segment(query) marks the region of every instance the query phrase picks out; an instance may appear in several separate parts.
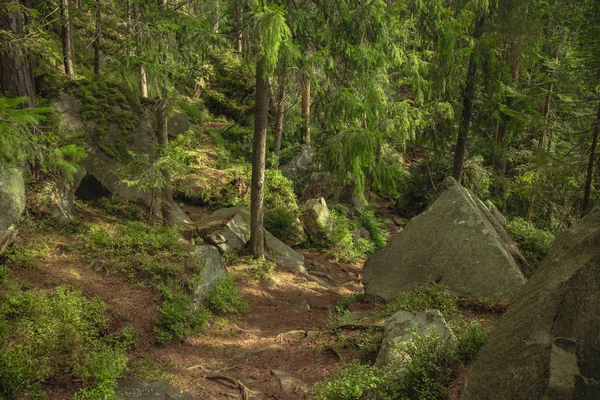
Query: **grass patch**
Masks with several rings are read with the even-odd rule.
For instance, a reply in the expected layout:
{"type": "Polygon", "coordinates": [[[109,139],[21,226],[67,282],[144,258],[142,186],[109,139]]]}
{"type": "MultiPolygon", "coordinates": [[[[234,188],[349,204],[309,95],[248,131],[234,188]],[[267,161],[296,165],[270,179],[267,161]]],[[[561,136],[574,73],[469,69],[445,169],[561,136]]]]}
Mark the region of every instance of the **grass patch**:
{"type": "Polygon", "coordinates": [[[446,318],[450,318],[456,314],[458,310],[457,300],[450,294],[448,288],[444,285],[434,283],[421,286],[416,286],[415,289],[409,292],[401,292],[393,302],[389,303],[384,311],[384,315],[389,316],[399,311],[412,311],[417,312],[432,309],[439,310],[446,318]]]}

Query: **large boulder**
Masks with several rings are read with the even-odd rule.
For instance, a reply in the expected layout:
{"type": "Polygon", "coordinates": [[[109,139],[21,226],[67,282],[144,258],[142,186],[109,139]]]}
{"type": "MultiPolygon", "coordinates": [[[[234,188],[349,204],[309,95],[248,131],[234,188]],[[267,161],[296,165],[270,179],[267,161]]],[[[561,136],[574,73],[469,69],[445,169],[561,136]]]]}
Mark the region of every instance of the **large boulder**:
{"type": "Polygon", "coordinates": [[[168,125],[167,123],[168,131],[168,135],[173,137],[185,132],[190,129],[191,126],[189,118],[186,113],[178,113],[171,116],[168,120],[168,125]]]}
{"type": "Polygon", "coordinates": [[[218,248],[221,253],[231,253],[238,252],[244,249],[250,238],[250,227],[249,218],[250,212],[248,208],[244,207],[232,207],[219,210],[200,220],[198,224],[196,235],[201,237],[218,248]]]}
{"type": "Polygon", "coordinates": [[[304,262],[304,256],[297,252],[274,236],[269,232],[265,230],[264,232],[265,236],[265,257],[270,260],[284,267],[300,273],[306,273],[304,262]]]}
{"type": "MultiPolygon", "coordinates": [[[[200,236],[210,243],[214,245],[223,253],[238,252],[244,249],[250,238],[250,211],[247,207],[239,206],[221,209],[202,219],[199,223],[193,236],[200,236]]],[[[305,272],[304,265],[304,256],[297,252],[274,236],[265,229],[265,257],[270,260],[284,267],[300,272],[305,272]]]]}
{"type": "Polygon", "coordinates": [[[384,326],[384,336],[380,350],[374,366],[381,368],[389,365],[393,365],[397,368],[410,363],[410,357],[402,348],[406,343],[410,342],[414,334],[422,336],[434,333],[438,333],[440,340],[453,340],[456,338],[439,310],[430,310],[429,311],[419,312],[398,311],[387,320],[384,326]]]}
{"type": "Polygon", "coordinates": [[[280,167],[280,170],[285,177],[292,180],[296,180],[304,174],[314,171],[315,167],[313,158],[314,158],[313,152],[310,145],[302,145],[298,154],[291,159],[290,162],[280,167]]]}
{"type": "Polygon", "coordinates": [[[600,259],[600,208],[596,208],[577,224],[559,236],[542,264],[510,306],[488,338],[472,364],[463,400],[496,399],[600,399],[600,259]]]}
{"type": "Polygon", "coordinates": [[[414,289],[415,285],[422,285],[435,281],[447,285],[454,293],[492,299],[504,304],[509,303],[525,284],[526,280],[506,245],[506,241],[511,240],[504,229],[498,231],[494,222],[490,221],[488,209],[469,191],[464,188],[450,177],[446,182],[446,188],[426,211],[412,220],[401,233],[397,235],[383,248],[370,257],[365,264],[364,277],[365,293],[389,301],[395,298],[398,293],[414,289]]]}
{"type": "Polygon", "coordinates": [[[168,382],[164,380],[147,381],[139,380],[120,380],[116,393],[119,398],[125,400],[194,400],[194,396],[190,393],[186,392],[174,387],[168,382]]]}
{"type": "Polygon", "coordinates": [[[73,211],[74,197],[73,183],[63,179],[58,181],[45,181],[36,188],[35,192],[31,194],[29,200],[31,207],[38,214],[48,216],[60,224],[68,224],[73,220],[74,216],[73,211]]]}
{"type": "Polygon", "coordinates": [[[301,197],[305,199],[309,199],[322,197],[327,200],[333,197],[340,199],[346,199],[351,196],[351,191],[346,187],[337,179],[330,174],[325,172],[313,172],[304,186],[301,191],[301,197]]]}
{"type": "Polygon", "coordinates": [[[227,271],[223,260],[219,251],[215,246],[203,245],[197,247],[193,254],[194,260],[197,262],[201,269],[199,283],[194,290],[194,304],[197,306],[201,305],[207,293],[216,283],[219,279],[227,275],[227,271]]]}
{"type": "Polygon", "coordinates": [[[317,199],[310,199],[306,201],[301,210],[301,221],[307,234],[308,234],[311,239],[318,239],[323,233],[323,228],[327,227],[330,223],[331,215],[325,199],[321,197],[317,199]]]}
{"type": "Polygon", "coordinates": [[[12,240],[17,231],[15,225],[21,216],[25,208],[26,203],[25,184],[22,173],[17,168],[0,168],[0,254],[12,240]]]}

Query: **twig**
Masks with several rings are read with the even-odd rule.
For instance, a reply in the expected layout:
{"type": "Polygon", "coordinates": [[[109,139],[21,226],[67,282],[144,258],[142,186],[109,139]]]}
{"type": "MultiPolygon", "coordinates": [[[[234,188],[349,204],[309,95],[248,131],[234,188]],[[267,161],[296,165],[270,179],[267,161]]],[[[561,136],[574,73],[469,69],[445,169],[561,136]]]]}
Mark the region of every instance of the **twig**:
{"type": "Polygon", "coordinates": [[[241,395],[242,400],[249,400],[252,393],[246,386],[237,379],[222,375],[213,375],[211,376],[206,376],[205,379],[213,380],[227,387],[239,390],[241,395]],[[228,383],[234,386],[233,387],[227,384],[228,383]]]}
{"type": "Polygon", "coordinates": [[[277,341],[281,342],[284,336],[296,334],[303,334],[303,337],[307,337],[308,336],[308,332],[304,330],[292,330],[284,332],[283,332],[277,335],[276,338],[277,341]]]}

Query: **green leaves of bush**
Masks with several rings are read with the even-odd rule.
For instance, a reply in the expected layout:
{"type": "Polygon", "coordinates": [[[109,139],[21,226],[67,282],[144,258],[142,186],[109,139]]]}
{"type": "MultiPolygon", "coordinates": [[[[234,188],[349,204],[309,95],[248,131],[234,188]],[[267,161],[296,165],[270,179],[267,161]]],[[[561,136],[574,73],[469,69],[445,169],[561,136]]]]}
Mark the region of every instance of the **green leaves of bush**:
{"type": "MultiPolygon", "coordinates": [[[[97,298],[89,300],[78,291],[67,287],[59,287],[50,293],[39,290],[31,290],[25,291],[13,285],[2,297],[0,304],[0,397],[13,398],[21,398],[27,393],[37,393],[41,395],[41,383],[49,379],[62,377],[66,374],[83,380],[85,387],[82,393],[95,391],[104,393],[104,398],[112,398],[117,379],[122,375],[127,365],[126,344],[102,336],[100,332],[106,328],[105,304],[97,298]]],[[[88,396],[78,398],[101,398],[88,396]]]]}

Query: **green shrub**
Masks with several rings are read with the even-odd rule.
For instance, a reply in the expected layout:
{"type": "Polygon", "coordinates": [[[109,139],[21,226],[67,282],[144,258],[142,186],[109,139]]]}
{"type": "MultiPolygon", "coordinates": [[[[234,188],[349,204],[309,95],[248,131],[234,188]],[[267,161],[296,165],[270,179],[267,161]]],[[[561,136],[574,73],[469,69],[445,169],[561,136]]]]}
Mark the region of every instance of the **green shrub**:
{"type": "Polygon", "coordinates": [[[339,309],[334,312],[329,311],[329,317],[326,323],[327,328],[332,329],[336,329],[341,326],[352,323],[354,321],[352,315],[350,311],[346,309],[339,309]]]}
{"type": "Polygon", "coordinates": [[[477,322],[472,321],[467,324],[463,322],[452,326],[452,329],[455,334],[457,339],[456,352],[458,361],[465,363],[469,362],[475,355],[484,343],[487,334],[477,322]]]}
{"type": "Polygon", "coordinates": [[[426,335],[413,334],[412,338],[406,345],[404,350],[411,358],[408,374],[403,379],[404,397],[412,399],[445,399],[449,396],[445,387],[449,381],[453,372],[453,368],[457,365],[454,349],[454,343],[450,340],[445,340],[441,339],[438,332],[434,330],[426,335]]]}
{"type": "Polygon", "coordinates": [[[249,270],[249,276],[257,280],[261,280],[267,277],[272,274],[275,269],[276,265],[275,263],[264,258],[262,259],[255,259],[251,260],[253,266],[249,270]]]}
{"type": "Polygon", "coordinates": [[[163,302],[159,310],[155,323],[154,330],[157,334],[157,343],[166,343],[176,338],[183,339],[188,336],[198,333],[200,329],[207,325],[212,316],[209,310],[202,306],[196,307],[192,304],[191,297],[183,294],[164,289],[163,291],[163,302]]]}
{"type": "Polygon", "coordinates": [[[358,400],[362,398],[363,394],[369,390],[376,389],[381,382],[381,378],[378,370],[355,362],[342,367],[326,381],[317,384],[314,400],[358,400]]]}
{"type": "Polygon", "coordinates": [[[360,221],[363,227],[367,229],[371,236],[371,240],[375,243],[376,248],[380,248],[384,247],[387,243],[387,232],[382,229],[380,223],[375,215],[374,209],[368,207],[363,210],[363,212],[360,217],[360,221]]]}
{"type": "Polygon", "coordinates": [[[226,277],[220,278],[208,292],[206,298],[207,305],[210,310],[217,315],[221,315],[236,314],[244,312],[248,309],[248,304],[246,299],[241,295],[236,286],[235,280],[231,276],[227,275],[226,277]]]}
{"type": "Polygon", "coordinates": [[[458,309],[456,299],[451,295],[446,286],[432,283],[427,285],[420,286],[416,286],[415,289],[409,292],[401,292],[394,301],[388,304],[384,312],[387,316],[399,311],[424,311],[430,309],[434,309],[439,310],[446,318],[455,315],[458,309]]]}
{"type": "Polygon", "coordinates": [[[8,399],[24,397],[26,393],[43,395],[40,384],[48,380],[69,376],[80,379],[84,382],[84,391],[105,393],[103,398],[113,398],[116,381],[124,372],[127,361],[125,345],[112,343],[100,334],[106,327],[105,304],[98,299],[88,300],[78,291],[65,287],[59,287],[51,294],[40,290],[23,290],[15,285],[3,294],[0,303],[0,396],[8,399]]]}
{"type": "Polygon", "coordinates": [[[137,200],[121,198],[103,197],[95,201],[96,204],[107,211],[111,214],[117,216],[130,220],[139,221],[144,214],[144,208],[137,200]]]}
{"type": "Polygon", "coordinates": [[[541,263],[550,249],[556,237],[550,232],[538,229],[531,223],[521,218],[514,218],[508,222],[508,227],[516,241],[521,245],[524,255],[529,263],[528,267],[523,271],[526,277],[530,277],[541,263]]]}

